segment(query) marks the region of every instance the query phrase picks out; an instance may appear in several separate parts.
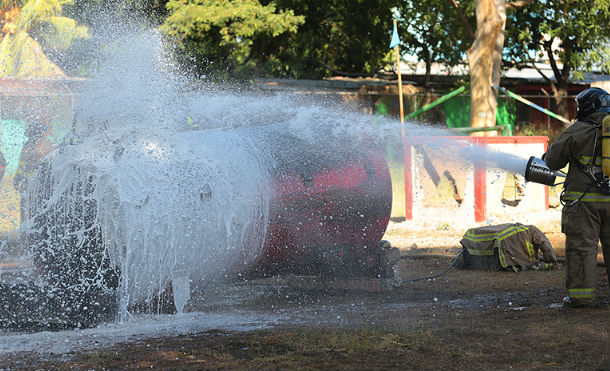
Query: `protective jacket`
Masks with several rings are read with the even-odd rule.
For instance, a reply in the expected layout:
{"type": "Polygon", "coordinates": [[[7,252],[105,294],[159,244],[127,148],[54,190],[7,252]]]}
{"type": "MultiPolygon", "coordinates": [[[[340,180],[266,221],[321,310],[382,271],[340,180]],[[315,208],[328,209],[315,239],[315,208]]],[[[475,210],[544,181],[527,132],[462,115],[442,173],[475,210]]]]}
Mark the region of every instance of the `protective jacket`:
{"type": "Polygon", "coordinates": [[[566,202],[574,201],[579,199],[584,202],[610,202],[610,196],[601,194],[592,181],[581,169],[583,167],[593,167],[593,171],[598,174],[601,174],[601,129],[595,126],[596,122],[589,122],[577,121],[570,126],[550,145],[547,151],[542,158],[550,169],[557,170],[564,168],[569,163],[569,170],[564,185],[564,193],[561,199],[566,202]],[[595,156],[596,158],[595,164],[592,163],[595,156]],[[596,141],[596,131],[598,132],[596,141]]]}
{"type": "Polygon", "coordinates": [[[504,224],[472,228],[467,231],[460,242],[466,251],[467,255],[474,257],[497,255],[499,263],[501,268],[514,271],[551,269],[553,264],[557,259],[551,244],[545,235],[535,226],[517,223],[513,224],[504,224]],[[539,259],[539,249],[543,255],[543,259],[539,259]]]}

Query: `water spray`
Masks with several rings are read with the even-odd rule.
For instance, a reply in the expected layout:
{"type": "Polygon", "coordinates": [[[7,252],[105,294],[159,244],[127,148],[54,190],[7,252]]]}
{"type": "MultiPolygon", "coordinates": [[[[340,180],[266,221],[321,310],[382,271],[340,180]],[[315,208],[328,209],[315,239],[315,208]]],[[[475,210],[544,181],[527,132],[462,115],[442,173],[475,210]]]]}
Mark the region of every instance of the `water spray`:
{"type": "MultiPolygon", "coordinates": [[[[64,144],[45,159],[28,184],[23,210],[28,214],[21,231],[39,276],[40,287],[21,286],[5,288],[19,310],[4,305],[0,313],[15,323],[14,314],[19,313],[19,319],[83,327],[118,318],[124,321],[139,312],[162,312],[164,293],[173,292],[176,312],[188,301],[190,282],[203,286],[238,277],[258,277],[283,273],[351,277],[358,274],[371,278],[395,279],[393,267],[396,251],[380,242],[390,218],[392,195],[389,169],[377,138],[404,144],[396,124],[378,118],[374,127],[368,123],[371,118],[326,105],[298,101],[295,96],[260,97],[203,91],[185,92],[183,76],[173,76],[155,32],[131,37],[127,32],[114,53],[109,54],[94,78],[77,90],[77,121],[64,144]]],[[[478,161],[483,157],[489,166],[522,173],[524,158],[490,151],[453,138],[443,138],[448,132],[422,127],[409,129],[409,137],[422,137],[427,148],[445,151],[460,159],[478,161]]],[[[525,172],[526,180],[552,185],[556,174],[532,157],[525,172]]]]}

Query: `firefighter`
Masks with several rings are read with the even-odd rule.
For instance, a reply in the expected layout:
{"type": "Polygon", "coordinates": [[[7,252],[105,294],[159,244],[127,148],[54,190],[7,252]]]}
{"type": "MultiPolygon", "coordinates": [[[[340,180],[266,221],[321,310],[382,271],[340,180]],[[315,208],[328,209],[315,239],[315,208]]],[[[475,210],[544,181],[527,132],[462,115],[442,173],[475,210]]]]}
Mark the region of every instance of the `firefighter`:
{"type": "MultiPolygon", "coordinates": [[[[576,96],[577,109],[575,122],[569,127],[550,145],[543,158],[551,170],[559,170],[570,164],[561,198],[563,206],[561,224],[562,231],[566,237],[566,256],[567,270],[566,285],[568,296],[564,298],[564,307],[589,307],[595,305],[596,271],[598,243],[601,239],[604,261],[610,256],[610,202],[610,195],[607,176],[601,170],[601,123],[604,117],[610,113],[610,94],[601,88],[588,88],[576,96]]],[[[610,277],[610,260],[606,266],[607,273],[610,277]]]]}
{"type": "Polygon", "coordinates": [[[26,187],[27,181],[33,174],[37,168],[41,160],[55,148],[49,138],[53,129],[49,119],[43,120],[39,119],[27,123],[25,130],[25,134],[28,139],[25,143],[22,149],[19,160],[19,166],[17,170],[13,182],[13,187],[22,194],[26,187]]]}
{"type": "Polygon", "coordinates": [[[21,197],[20,206],[20,222],[22,223],[30,218],[25,207],[24,199],[28,181],[36,170],[42,159],[55,148],[49,138],[51,134],[52,127],[48,120],[37,120],[28,123],[25,129],[25,133],[28,139],[24,145],[21,152],[19,162],[19,166],[13,179],[13,186],[15,190],[19,192],[21,197]]]}

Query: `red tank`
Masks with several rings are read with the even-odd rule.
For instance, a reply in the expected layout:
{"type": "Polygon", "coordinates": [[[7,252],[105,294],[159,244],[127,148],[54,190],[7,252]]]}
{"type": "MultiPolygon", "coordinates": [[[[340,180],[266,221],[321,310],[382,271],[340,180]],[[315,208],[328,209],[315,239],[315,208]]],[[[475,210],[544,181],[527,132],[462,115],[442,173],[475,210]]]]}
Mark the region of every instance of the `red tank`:
{"type": "Polygon", "coordinates": [[[378,257],[378,246],[389,222],[392,199],[391,181],[388,166],[383,152],[376,143],[365,138],[341,137],[318,131],[315,141],[300,139],[285,133],[267,136],[265,147],[271,149],[269,154],[273,160],[270,218],[262,256],[251,272],[256,274],[299,273],[363,274],[363,270],[374,275],[378,257]]]}
{"type": "MultiPolygon", "coordinates": [[[[241,272],[247,276],[265,276],[281,273],[368,276],[378,276],[381,267],[387,271],[384,256],[386,249],[379,246],[390,217],[392,194],[390,176],[384,154],[375,141],[365,136],[345,133],[330,125],[312,126],[298,130],[285,126],[269,125],[246,130],[246,142],[252,145],[250,155],[255,156],[266,169],[261,172],[267,179],[269,208],[260,220],[267,223],[260,231],[256,222],[239,224],[245,235],[250,230],[257,237],[245,241],[259,241],[264,237],[262,250],[253,262],[251,254],[254,246],[240,246],[244,259],[231,255],[229,261],[221,254],[211,257],[213,263],[227,278],[241,272]]],[[[36,228],[30,228],[25,236],[32,249],[36,266],[45,274],[58,299],[49,303],[52,308],[93,308],[91,312],[66,313],[81,323],[95,323],[116,313],[123,266],[113,264],[103,242],[112,236],[105,236],[99,223],[97,199],[93,197],[97,184],[88,167],[80,163],[64,167],[74,171],[69,178],[75,180],[61,193],[53,194],[53,160],[49,157],[37,173],[36,182],[30,183],[28,211],[36,228]]],[[[162,286],[171,284],[167,282],[143,281],[142,286],[149,291],[134,289],[130,304],[153,310],[147,303],[165,304],[162,286]],[[146,301],[145,296],[160,289],[159,300],[146,301]]],[[[188,255],[182,264],[188,268],[195,266],[201,257],[188,255]]],[[[188,205],[197,205],[205,200],[205,195],[190,192],[197,202],[188,205]]],[[[155,269],[132,276],[131,283],[155,269]]],[[[138,243],[136,251],[146,251],[147,245],[138,243]]],[[[250,158],[238,157],[246,165],[250,158]]],[[[259,197],[241,193],[240,197],[259,197]]],[[[222,240],[217,248],[226,248],[222,240]]],[[[191,187],[192,183],[185,182],[182,186],[191,187]]],[[[199,178],[186,177],[189,182],[199,178]]],[[[158,262],[153,260],[145,269],[158,262]]],[[[255,182],[253,178],[243,182],[255,182]]]]}
{"type": "MultiPolygon", "coordinates": [[[[216,266],[225,265],[223,273],[228,277],[238,273],[254,276],[288,273],[347,275],[376,275],[380,264],[379,244],[390,218],[392,195],[390,175],[384,154],[376,141],[363,135],[349,133],[332,126],[311,124],[306,127],[293,128],[288,125],[272,125],[249,128],[242,131],[230,132],[226,135],[241,135],[253,146],[246,153],[259,159],[258,165],[266,167],[262,172],[269,192],[261,198],[269,201],[266,214],[260,216],[264,229],[257,222],[236,224],[244,234],[253,233],[254,237],[244,239],[241,247],[242,259],[235,255],[228,257],[220,253],[214,256],[182,255],[185,260],[180,262],[188,271],[197,259],[216,266]]],[[[75,283],[94,279],[100,270],[108,273],[107,281],[116,286],[123,267],[113,266],[102,242],[117,237],[104,235],[99,224],[97,199],[89,196],[96,191],[97,183],[85,165],[75,164],[77,179],[61,195],[52,195],[53,173],[50,169],[53,164],[49,157],[30,193],[32,207],[28,208],[36,226],[26,237],[34,246],[36,264],[56,278],[56,282],[75,283]],[[76,231],[85,230],[81,239],[74,238],[76,231]]],[[[187,189],[197,189],[192,183],[196,177],[187,177],[178,185],[187,189]]],[[[136,244],[133,251],[145,251],[149,246],[136,244]]],[[[188,193],[198,200],[205,201],[204,194],[188,193]]],[[[221,241],[212,254],[225,248],[221,241]]],[[[247,166],[248,156],[238,157],[247,166]]],[[[197,208],[199,202],[185,204],[197,208]]],[[[176,208],[187,207],[176,203],[176,208]]],[[[238,197],[251,197],[241,193],[238,197]]],[[[245,183],[255,179],[243,179],[245,183]]]]}

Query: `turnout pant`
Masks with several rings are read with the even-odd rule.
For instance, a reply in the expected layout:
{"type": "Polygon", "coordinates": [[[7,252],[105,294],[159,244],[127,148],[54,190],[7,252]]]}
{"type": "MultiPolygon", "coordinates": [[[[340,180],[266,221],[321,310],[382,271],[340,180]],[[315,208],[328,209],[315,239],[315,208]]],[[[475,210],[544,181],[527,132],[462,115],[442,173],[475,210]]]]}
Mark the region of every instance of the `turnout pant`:
{"type": "Polygon", "coordinates": [[[589,305],[594,303],[596,283],[596,271],[598,244],[601,240],[602,250],[607,274],[610,278],[610,202],[587,202],[579,201],[573,205],[564,207],[562,213],[562,231],[566,236],[566,257],[567,269],[566,286],[572,303],[576,304],[589,305]]]}

